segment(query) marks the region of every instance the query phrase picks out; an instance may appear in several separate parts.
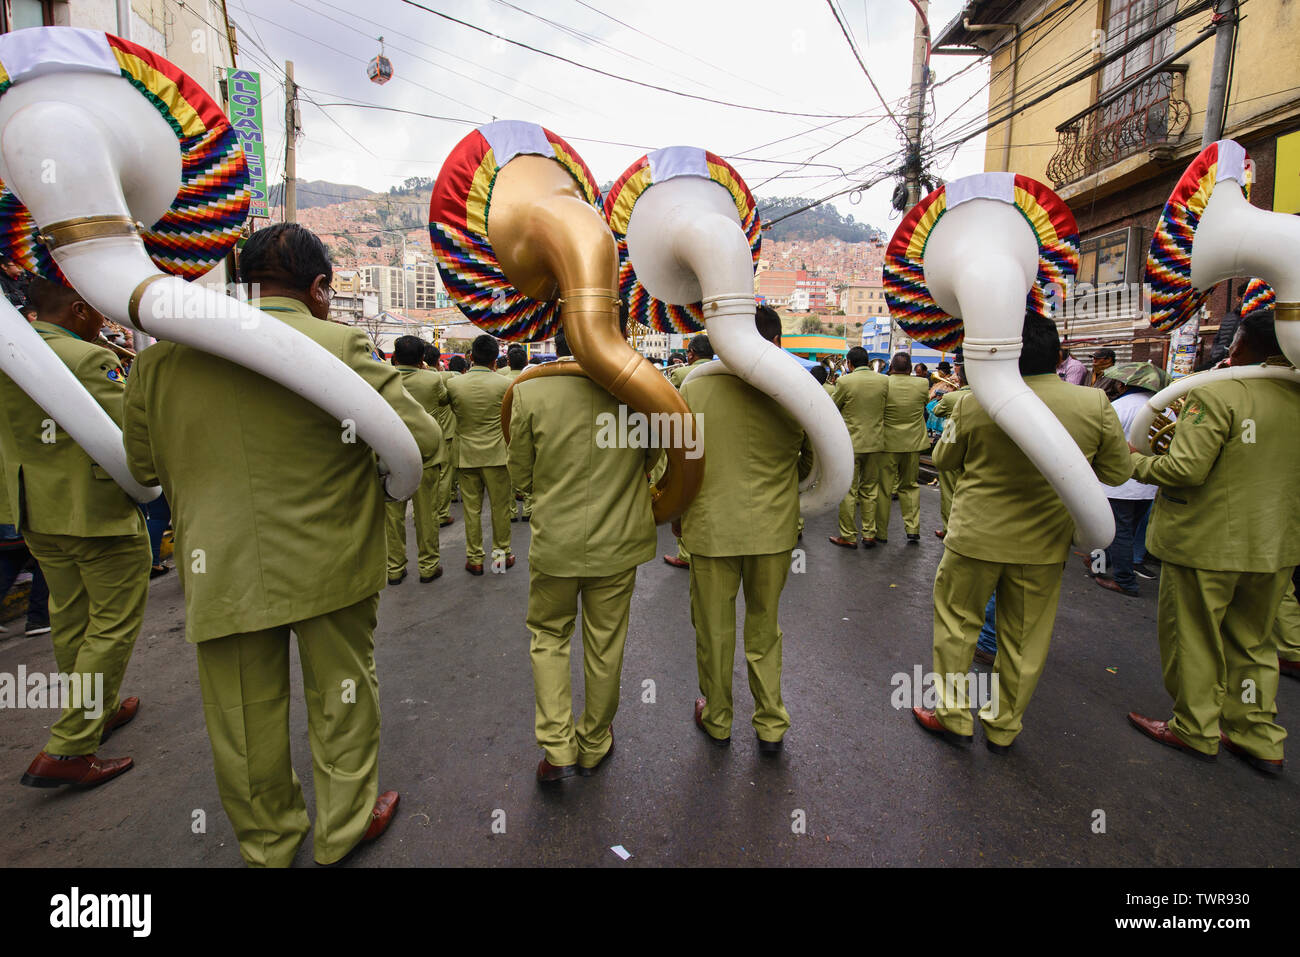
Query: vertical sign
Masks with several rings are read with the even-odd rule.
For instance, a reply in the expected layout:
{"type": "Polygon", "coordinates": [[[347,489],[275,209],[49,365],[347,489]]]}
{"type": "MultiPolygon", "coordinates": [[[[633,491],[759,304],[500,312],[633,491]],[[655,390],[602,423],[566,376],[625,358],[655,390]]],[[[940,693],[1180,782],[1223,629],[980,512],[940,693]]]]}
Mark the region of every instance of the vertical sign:
{"type": "Polygon", "coordinates": [[[255,72],[227,68],[229,117],[240,138],[250,175],[251,203],[249,213],[251,217],[269,218],[270,214],[265,165],[265,152],[260,75],[255,72]]]}

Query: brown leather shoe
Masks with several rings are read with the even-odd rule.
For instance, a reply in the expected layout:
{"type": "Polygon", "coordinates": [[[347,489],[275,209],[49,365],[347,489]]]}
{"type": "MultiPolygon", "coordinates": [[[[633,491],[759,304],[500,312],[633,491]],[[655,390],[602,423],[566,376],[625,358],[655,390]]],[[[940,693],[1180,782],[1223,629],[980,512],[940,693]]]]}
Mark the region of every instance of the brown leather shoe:
{"type": "Polygon", "coordinates": [[[581,776],[588,777],[594,775],[597,771],[605,762],[613,752],[615,747],[612,726],[610,729],[611,739],[610,746],[607,751],[595,765],[588,767],[577,764],[576,773],[581,776]]]}
{"type": "Polygon", "coordinates": [[[101,759],[96,754],[78,756],[60,760],[41,751],[20,780],[21,784],[32,787],[51,788],[67,785],[77,790],[88,789],[103,784],[133,767],[133,761],[130,757],[114,759],[101,759]]]}
{"type": "Polygon", "coordinates": [[[935,529],[934,532],[935,536],[940,539],[944,539],[946,535],[946,529],[935,529]]]}
{"type": "Polygon", "coordinates": [[[454,521],[454,517],[448,517],[448,518],[441,520],[439,524],[439,528],[450,526],[454,521]]]}
{"type": "Polygon", "coordinates": [[[482,563],[471,563],[467,562],[464,569],[472,575],[480,576],[484,574],[483,566],[482,563]]]}
{"type": "Polygon", "coordinates": [[[1289,661],[1279,657],[1279,674],[1300,680],[1300,661],[1289,661]]]}
{"type": "Polygon", "coordinates": [[[101,746],[108,740],[114,731],[133,720],[139,710],[140,700],[138,696],[133,696],[122,700],[117,711],[106,723],[100,741],[101,746]]]}
{"type": "Polygon", "coordinates": [[[706,698],[700,697],[695,700],[694,707],[694,723],[699,730],[704,733],[710,742],[716,746],[721,747],[728,747],[730,743],[730,736],[720,739],[715,737],[708,731],[703,722],[703,712],[707,702],[706,698]]]}
{"type": "Polygon", "coordinates": [[[1113,579],[1099,575],[1094,577],[1094,581],[1098,586],[1121,594],[1130,597],[1139,597],[1140,593],[1138,589],[1135,588],[1131,590],[1126,589],[1113,579]]]}
{"type": "Polygon", "coordinates": [[[953,732],[946,728],[939,720],[934,710],[914,706],[911,710],[915,719],[925,730],[939,735],[951,743],[967,746],[973,742],[974,734],[964,735],[953,732]]]}
{"type": "Polygon", "coordinates": [[[536,776],[539,783],[554,783],[566,778],[574,776],[576,765],[553,766],[544,756],[537,766],[536,776]]]}
{"type": "Polygon", "coordinates": [[[663,558],[664,562],[676,568],[689,568],[690,566],[689,562],[680,559],[672,555],[664,555],[663,558]]]}
{"type": "Polygon", "coordinates": [[[847,539],[837,536],[828,537],[830,542],[840,547],[857,550],[858,546],[857,541],[847,539]]]}
{"type": "Polygon", "coordinates": [[[1220,736],[1221,743],[1228,751],[1241,759],[1258,771],[1271,776],[1281,775],[1285,762],[1281,759],[1263,759],[1253,755],[1240,746],[1231,741],[1222,730],[1220,736]]]}
{"type": "Polygon", "coordinates": [[[514,567],[516,561],[516,557],[513,553],[506,555],[505,567],[508,569],[514,567]]]}
{"type": "Polygon", "coordinates": [[[379,795],[371,813],[371,822],[361,840],[365,843],[376,840],[385,833],[395,816],[395,812],[400,800],[399,792],[393,791],[388,791],[379,795]]]}
{"type": "Polygon", "coordinates": [[[1216,760],[1217,755],[1206,754],[1195,749],[1184,742],[1168,726],[1167,721],[1150,719],[1135,712],[1130,712],[1127,716],[1130,723],[1144,734],[1160,743],[1184,752],[1202,761],[1211,762],[1216,760]]]}

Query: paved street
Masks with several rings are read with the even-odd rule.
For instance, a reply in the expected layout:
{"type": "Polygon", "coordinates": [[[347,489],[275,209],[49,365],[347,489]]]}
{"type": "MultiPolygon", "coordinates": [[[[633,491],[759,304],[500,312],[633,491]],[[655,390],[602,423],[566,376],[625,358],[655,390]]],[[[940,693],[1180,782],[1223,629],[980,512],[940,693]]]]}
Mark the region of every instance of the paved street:
{"type": "MultiPolygon", "coordinates": [[[[1216,764],[1203,764],[1144,739],[1124,719],[1128,709],[1168,717],[1155,638],[1155,582],[1136,601],[1095,587],[1076,558],[1067,564],[1054,645],[1019,741],[1005,758],[977,746],[962,750],[930,737],[891,704],[893,674],[931,668],[930,586],[939,557],[937,488],[922,489],[922,545],[906,547],[896,505],[888,546],[855,553],[830,546],[834,515],[812,519],[805,534],[806,573],[792,575],[782,605],[785,651],[784,697],[794,723],[779,759],[761,759],[746,719],[752,706],[739,651],[735,682],[737,721],[730,750],[712,748],[690,722],[697,681],[685,573],[657,561],[641,567],[632,612],[614,754],[596,776],[541,790],[534,780],[533,698],[525,627],[527,526],[514,526],[519,565],[504,575],[466,576],[460,505],[442,538],[445,577],[425,586],[412,577],[383,595],[376,638],[384,721],[380,784],[403,795],[397,820],[382,841],[357,853],[353,866],[506,865],[941,865],[1277,866],[1300,860],[1300,774],[1293,765],[1279,781],[1264,778],[1224,751],[1216,764]],[[624,863],[609,848],[623,845],[633,856],[624,863]],[[1104,812],[1105,833],[1093,833],[1097,810],[1104,812]]],[[[217,795],[201,710],[194,651],[183,639],[181,591],[175,574],[157,581],[122,693],[142,696],[141,715],[104,747],[105,756],[133,755],[137,765],[127,776],[88,793],[22,788],[17,781],[45,738],[52,712],[17,710],[0,714],[0,864],[7,866],[242,865],[217,795]],[[191,832],[195,810],[206,812],[206,833],[191,832]]],[[[0,672],[54,670],[49,638],[11,637],[0,642],[0,672]]],[[[311,767],[295,652],[294,761],[312,806],[311,767]]],[[[1300,683],[1283,678],[1279,701],[1282,724],[1300,724],[1300,683]]],[[[581,699],[581,658],[574,654],[575,698],[581,699]]],[[[313,867],[309,839],[295,863],[313,867]]],[[[660,551],[671,551],[672,538],[663,527],[660,551]]]]}

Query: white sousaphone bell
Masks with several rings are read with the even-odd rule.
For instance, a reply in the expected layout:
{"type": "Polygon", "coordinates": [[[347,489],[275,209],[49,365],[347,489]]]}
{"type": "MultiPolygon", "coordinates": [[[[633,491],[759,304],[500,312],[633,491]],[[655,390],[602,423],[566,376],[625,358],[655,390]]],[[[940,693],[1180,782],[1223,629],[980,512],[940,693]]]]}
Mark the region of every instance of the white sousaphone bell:
{"type": "MultiPolygon", "coordinates": [[[[1284,354],[1293,366],[1300,365],[1300,217],[1258,209],[1248,202],[1251,164],[1244,149],[1233,140],[1221,140],[1208,146],[1186,170],[1166,205],[1148,253],[1145,276],[1152,289],[1152,326],[1166,332],[1192,318],[1215,286],[1230,278],[1258,277],[1273,287],[1276,335],[1284,354]]],[[[1212,370],[1185,376],[1151,397],[1134,418],[1131,442],[1142,452],[1151,454],[1151,424],[1191,389],[1225,379],[1278,378],[1300,386],[1300,371],[1282,366],[1246,366],[1212,370]]]]}
{"type": "Polygon", "coordinates": [[[912,338],[945,350],[962,346],[966,376],[972,392],[1000,429],[1012,439],[1057,492],[1075,522],[1075,544],[1091,550],[1109,545],[1115,534],[1113,513],[1092,468],[1062,424],[1024,382],[1018,369],[1026,309],[1048,314],[1049,287],[1061,288],[1077,269],[1077,228],[1068,207],[1049,188],[1027,177],[1011,173],[985,173],[959,179],[930,194],[904,217],[887,249],[884,282],[891,313],[912,338]]]}
{"type": "Polygon", "coordinates": [[[664,332],[696,332],[702,324],[721,362],[700,367],[688,376],[731,373],[773,398],[794,417],[809,436],[815,452],[814,472],[801,484],[800,512],[809,516],[837,506],[851,487],[853,467],[852,441],[829,395],[790,355],[761,337],[755,325],[754,268],[759,224],[753,199],[740,177],[724,160],[699,148],[673,147],[650,153],[633,164],[614,185],[606,199],[606,214],[620,247],[620,290],[632,317],[664,332]]]}
{"type": "MultiPolygon", "coordinates": [[[[24,29],[0,36],[0,66],[11,81],[0,96],[0,177],[6,190],[0,202],[0,244],[29,270],[72,285],[98,312],[149,335],[189,345],[245,366],[294,391],[338,419],[354,422],[356,434],[379,455],[390,497],[408,499],[421,479],[421,459],[415,439],[389,405],[342,361],[284,323],[221,292],[180,278],[198,276],[222,257],[236,239],[248,204],[247,171],[235,132],[210,96],[178,68],[142,47],[100,32],[62,27],[24,29]]],[[[126,466],[120,432],[22,317],[7,302],[0,310],[0,366],[39,404],[135,499],[146,502],[158,494],[135,483],[126,466]]]]}

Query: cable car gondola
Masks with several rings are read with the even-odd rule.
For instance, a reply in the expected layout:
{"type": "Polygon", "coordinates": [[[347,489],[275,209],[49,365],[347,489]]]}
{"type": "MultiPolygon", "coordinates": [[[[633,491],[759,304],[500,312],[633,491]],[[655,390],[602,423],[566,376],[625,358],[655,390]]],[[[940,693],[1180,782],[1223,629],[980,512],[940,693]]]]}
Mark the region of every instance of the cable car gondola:
{"type": "Polygon", "coordinates": [[[368,63],[367,73],[371,82],[382,85],[393,79],[394,71],[391,61],[384,55],[383,36],[378,38],[381,44],[381,52],[368,63]]]}

